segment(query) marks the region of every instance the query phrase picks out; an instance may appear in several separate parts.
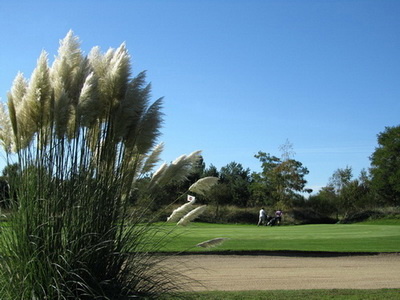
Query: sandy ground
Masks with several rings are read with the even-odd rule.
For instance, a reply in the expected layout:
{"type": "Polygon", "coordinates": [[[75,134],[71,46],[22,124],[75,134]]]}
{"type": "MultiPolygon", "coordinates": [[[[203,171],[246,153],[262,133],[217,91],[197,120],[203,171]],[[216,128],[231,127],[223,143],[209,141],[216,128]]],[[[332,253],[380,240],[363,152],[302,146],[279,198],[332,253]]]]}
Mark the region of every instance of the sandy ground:
{"type": "Polygon", "coordinates": [[[381,255],[363,256],[319,257],[301,257],[257,255],[201,255],[179,256],[167,259],[169,265],[179,266],[180,271],[197,282],[190,285],[187,289],[196,291],[217,290],[233,291],[238,290],[269,290],[312,289],[365,289],[400,288],[400,254],[379,254],[381,255]]]}

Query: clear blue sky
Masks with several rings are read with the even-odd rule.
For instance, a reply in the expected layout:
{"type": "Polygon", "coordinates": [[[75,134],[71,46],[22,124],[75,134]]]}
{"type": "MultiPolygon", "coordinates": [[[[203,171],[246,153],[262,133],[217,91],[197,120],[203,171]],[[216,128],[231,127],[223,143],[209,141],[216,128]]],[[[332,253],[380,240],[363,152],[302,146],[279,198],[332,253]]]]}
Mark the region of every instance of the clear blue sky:
{"type": "Polygon", "coordinates": [[[160,140],[167,144],[162,159],[168,162],[183,154],[202,149],[206,165],[214,164],[218,168],[235,161],[254,171],[260,171],[260,164],[253,156],[260,150],[280,157],[279,146],[290,140],[296,153],[294,158],[300,161],[309,169],[308,186],[315,189],[325,185],[335,169],[351,166],[356,177],[361,169],[370,167],[369,157],[377,146],[376,135],[387,126],[399,126],[400,98],[400,1],[377,0],[373,1],[331,0],[305,1],[220,0],[124,1],[120,0],[50,1],[16,1],[0,2],[0,98],[4,101],[18,70],[30,77],[42,48],[50,53],[51,63],[61,40],[71,28],[82,42],[82,48],[87,54],[93,46],[100,46],[104,51],[125,41],[132,57],[134,74],[148,69],[148,80],[152,82],[154,99],[165,96],[165,122],[160,140]]]}

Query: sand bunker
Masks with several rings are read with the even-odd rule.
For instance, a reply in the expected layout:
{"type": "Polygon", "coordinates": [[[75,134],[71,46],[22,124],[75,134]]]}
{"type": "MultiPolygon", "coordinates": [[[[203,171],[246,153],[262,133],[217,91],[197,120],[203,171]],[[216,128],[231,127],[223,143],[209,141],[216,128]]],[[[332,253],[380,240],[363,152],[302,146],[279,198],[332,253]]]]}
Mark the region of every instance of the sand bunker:
{"type": "Polygon", "coordinates": [[[233,291],[238,290],[280,290],[303,289],[365,289],[400,288],[400,254],[380,254],[367,256],[317,257],[304,257],[257,255],[193,255],[172,257],[168,259],[168,265],[181,266],[182,273],[197,281],[189,285],[188,290],[200,291],[213,290],[233,291]]]}

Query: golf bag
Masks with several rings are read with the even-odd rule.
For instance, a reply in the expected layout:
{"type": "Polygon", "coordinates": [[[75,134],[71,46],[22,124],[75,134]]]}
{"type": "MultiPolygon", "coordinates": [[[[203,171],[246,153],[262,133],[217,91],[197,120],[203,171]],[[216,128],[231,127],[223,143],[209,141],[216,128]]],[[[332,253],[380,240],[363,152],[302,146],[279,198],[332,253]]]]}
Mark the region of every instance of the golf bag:
{"type": "Polygon", "coordinates": [[[267,225],[268,226],[273,226],[277,224],[277,218],[275,217],[273,217],[269,219],[267,225]]]}

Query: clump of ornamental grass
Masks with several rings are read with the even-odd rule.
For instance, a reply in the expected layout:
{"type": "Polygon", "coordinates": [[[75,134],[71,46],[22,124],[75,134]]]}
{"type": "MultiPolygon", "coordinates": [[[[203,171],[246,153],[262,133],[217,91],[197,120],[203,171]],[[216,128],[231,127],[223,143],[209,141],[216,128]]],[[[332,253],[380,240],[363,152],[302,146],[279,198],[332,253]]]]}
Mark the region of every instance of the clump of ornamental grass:
{"type": "MultiPolygon", "coordinates": [[[[179,284],[157,264],[160,259],[149,254],[149,249],[158,243],[159,235],[152,224],[142,222],[141,213],[128,215],[128,200],[139,179],[150,173],[159,162],[162,144],[156,145],[162,122],[162,99],[151,102],[151,86],[145,82],[145,72],[132,77],[129,53],[124,45],[103,53],[95,46],[86,57],[82,52],[78,38],[71,31],[60,43],[58,54],[50,67],[46,51],[41,53],[34,71],[29,80],[21,74],[17,75],[8,96],[8,107],[0,105],[0,140],[7,154],[7,163],[17,162],[20,169],[18,177],[12,187],[13,207],[9,222],[10,226],[3,229],[0,238],[0,299],[125,299],[129,297],[153,296],[173,290],[179,284]]],[[[171,165],[163,164],[153,175],[146,188],[150,192],[166,182],[185,178],[190,168],[199,157],[199,151],[179,158],[171,165]]]]}

